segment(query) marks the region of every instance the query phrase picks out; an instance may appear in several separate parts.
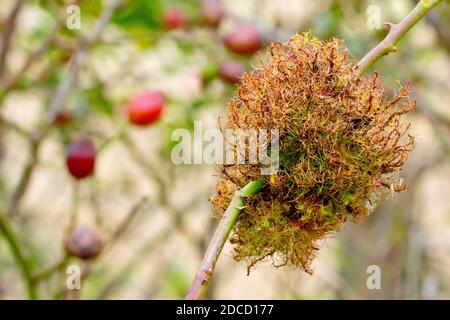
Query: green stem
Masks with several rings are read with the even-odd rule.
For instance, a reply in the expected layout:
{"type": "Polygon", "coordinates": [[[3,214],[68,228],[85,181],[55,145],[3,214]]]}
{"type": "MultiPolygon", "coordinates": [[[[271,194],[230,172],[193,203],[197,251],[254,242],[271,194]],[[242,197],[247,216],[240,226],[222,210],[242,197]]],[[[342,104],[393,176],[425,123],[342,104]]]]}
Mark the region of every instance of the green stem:
{"type": "Polygon", "coordinates": [[[37,287],[35,282],[32,277],[31,268],[29,262],[25,258],[21,248],[22,247],[18,239],[14,233],[6,218],[1,212],[0,214],[0,232],[4,237],[7,242],[14,257],[21,271],[26,284],[29,298],[34,300],[38,298],[37,287]]]}
{"type": "Polygon", "coordinates": [[[407,16],[403,20],[396,24],[388,23],[389,31],[386,37],[359,61],[358,66],[358,70],[361,74],[382,57],[397,50],[396,45],[399,40],[426,14],[433,8],[439,4],[443,0],[421,0],[407,16]]]}
{"type": "Polygon", "coordinates": [[[66,253],[63,258],[58,262],[54,265],[38,273],[33,276],[33,280],[36,282],[39,282],[47,279],[52,276],[59,271],[63,270],[70,258],[66,253]]]}
{"type": "Polygon", "coordinates": [[[224,245],[227,240],[230,233],[237,221],[241,211],[244,207],[244,198],[254,195],[261,190],[265,182],[262,180],[250,181],[245,187],[237,191],[233,197],[228,208],[224,213],[219,223],[206,251],[195,278],[186,296],[188,300],[198,299],[206,289],[214,270],[216,264],[224,245]]]}

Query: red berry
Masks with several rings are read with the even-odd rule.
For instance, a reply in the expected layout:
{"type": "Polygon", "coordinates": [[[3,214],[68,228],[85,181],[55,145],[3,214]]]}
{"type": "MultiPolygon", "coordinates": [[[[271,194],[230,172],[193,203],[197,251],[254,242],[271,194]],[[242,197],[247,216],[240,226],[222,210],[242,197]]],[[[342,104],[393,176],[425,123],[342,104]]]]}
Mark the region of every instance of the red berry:
{"type": "Polygon", "coordinates": [[[202,9],[202,13],[203,19],[205,24],[211,27],[216,27],[224,16],[224,10],[220,0],[204,0],[203,3],[202,9]]]}
{"type": "Polygon", "coordinates": [[[148,91],[136,96],[130,100],[128,107],[128,113],[129,121],[134,124],[138,125],[143,126],[150,124],[156,121],[160,118],[165,103],[165,99],[162,93],[158,91],[148,91]]]}
{"type": "Polygon", "coordinates": [[[63,127],[61,126],[65,126],[68,124],[72,121],[72,113],[66,110],[61,110],[63,111],[60,111],[55,115],[54,122],[57,125],[63,127]]]}
{"type": "Polygon", "coordinates": [[[231,84],[235,84],[239,82],[241,78],[245,71],[244,66],[240,63],[236,61],[229,61],[222,63],[219,68],[219,72],[221,79],[227,83],[231,84]]]}
{"type": "Polygon", "coordinates": [[[87,138],[83,138],[70,144],[66,152],[66,163],[69,171],[71,175],[77,179],[81,179],[86,177],[90,175],[94,172],[96,153],[95,147],[91,141],[87,138]]]}
{"type": "Polygon", "coordinates": [[[232,52],[244,55],[251,55],[257,52],[261,48],[262,44],[262,36],[255,27],[251,25],[245,24],[237,27],[228,34],[224,39],[224,43],[227,48],[232,52]]]}
{"type": "Polygon", "coordinates": [[[74,256],[83,260],[87,260],[96,258],[100,253],[102,249],[103,245],[101,237],[98,231],[89,227],[82,226],[78,226],[69,234],[65,241],[65,246],[66,250],[70,256],[74,256]]]}
{"type": "Polygon", "coordinates": [[[69,62],[72,57],[73,53],[73,50],[71,49],[67,49],[69,50],[64,51],[60,57],[60,63],[65,64],[69,62]]]}
{"type": "Polygon", "coordinates": [[[180,8],[176,7],[172,7],[167,9],[164,13],[163,22],[165,27],[170,30],[175,29],[182,27],[185,23],[185,15],[183,11],[180,8]]]}

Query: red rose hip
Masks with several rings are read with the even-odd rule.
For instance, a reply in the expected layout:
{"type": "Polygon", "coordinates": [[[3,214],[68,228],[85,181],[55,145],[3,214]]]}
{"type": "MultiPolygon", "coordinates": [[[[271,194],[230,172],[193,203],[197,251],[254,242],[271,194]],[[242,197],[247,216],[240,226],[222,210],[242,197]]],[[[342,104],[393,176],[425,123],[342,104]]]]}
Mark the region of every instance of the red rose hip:
{"type": "Polygon", "coordinates": [[[244,66],[240,63],[236,61],[227,61],[223,63],[222,63],[219,68],[219,72],[221,79],[225,82],[229,84],[235,84],[239,82],[241,78],[245,71],[244,66]]]}
{"type": "Polygon", "coordinates": [[[158,91],[147,91],[136,96],[130,100],[128,107],[128,114],[129,122],[136,125],[143,126],[151,124],[158,120],[160,117],[165,104],[165,99],[162,93],[158,91]]]}
{"type": "Polygon", "coordinates": [[[203,20],[206,25],[212,27],[216,27],[220,22],[224,15],[224,10],[220,0],[203,0],[202,13],[203,20]]]}
{"type": "Polygon", "coordinates": [[[183,11],[180,8],[176,7],[173,7],[169,8],[164,12],[163,21],[165,28],[170,30],[180,28],[185,24],[185,15],[183,11]]]}
{"type": "Polygon", "coordinates": [[[257,52],[261,48],[263,40],[261,35],[258,31],[254,26],[248,24],[244,24],[237,27],[230,32],[224,39],[224,43],[228,50],[232,51],[232,52],[244,55],[251,55],[257,52]]]}
{"type": "Polygon", "coordinates": [[[95,148],[93,144],[88,138],[83,138],[70,144],[66,152],[66,163],[70,174],[77,179],[81,179],[90,176],[94,172],[95,164],[96,152],[95,148]]]}

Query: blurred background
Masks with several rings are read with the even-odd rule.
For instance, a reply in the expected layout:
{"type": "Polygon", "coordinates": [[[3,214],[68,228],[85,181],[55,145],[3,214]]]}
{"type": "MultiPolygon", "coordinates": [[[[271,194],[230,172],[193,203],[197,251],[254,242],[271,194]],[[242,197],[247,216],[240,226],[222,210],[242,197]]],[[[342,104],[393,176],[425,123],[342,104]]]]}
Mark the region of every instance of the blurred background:
{"type": "MultiPolygon", "coordinates": [[[[217,171],[214,165],[174,165],[169,156],[172,148],[171,134],[175,128],[193,129],[194,120],[202,121],[204,128],[218,127],[218,117],[226,114],[227,101],[233,96],[241,74],[260,60],[259,53],[272,41],[285,40],[297,32],[310,31],[321,39],[336,37],[344,39],[356,62],[386,35],[383,22],[399,22],[413,7],[416,1],[306,0],[179,1],[117,0],[0,0],[0,211],[3,228],[9,227],[28,270],[30,283],[42,299],[180,299],[186,293],[215,225],[210,213],[209,199],[215,185],[217,171]],[[130,120],[130,101],[148,91],[162,92],[165,100],[162,116],[147,125],[137,125],[130,120]],[[95,148],[95,171],[86,178],[78,179],[69,173],[66,162],[70,147],[82,139],[89,139],[95,148]],[[79,266],[82,278],[80,290],[67,290],[68,266],[79,266]],[[71,245],[84,247],[79,256],[71,245]]],[[[410,122],[418,144],[402,174],[409,188],[384,202],[370,217],[357,224],[349,222],[343,231],[318,244],[321,249],[311,277],[299,270],[285,268],[275,269],[268,263],[262,264],[247,277],[245,265],[233,261],[229,244],[225,246],[206,298],[225,299],[450,299],[450,2],[445,0],[404,37],[395,53],[380,60],[372,69],[380,72],[387,92],[392,94],[410,80],[418,109],[404,120],[410,122]],[[368,271],[373,264],[381,270],[381,289],[371,289],[367,287],[368,271]]],[[[25,299],[29,296],[16,255],[4,234],[0,236],[0,299],[25,299]]]]}

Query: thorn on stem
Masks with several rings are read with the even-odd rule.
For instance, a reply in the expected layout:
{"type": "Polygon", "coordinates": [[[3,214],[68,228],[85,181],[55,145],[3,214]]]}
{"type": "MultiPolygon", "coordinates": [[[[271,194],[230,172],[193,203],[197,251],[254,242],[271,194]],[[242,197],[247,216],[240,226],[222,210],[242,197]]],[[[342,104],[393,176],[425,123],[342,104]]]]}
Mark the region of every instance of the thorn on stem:
{"type": "Polygon", "coordinates": [[[389,30],[389,31],[393,30],[396,26],[396,24],[389,22],[385,22],[384,24],[389,30]]]}

